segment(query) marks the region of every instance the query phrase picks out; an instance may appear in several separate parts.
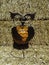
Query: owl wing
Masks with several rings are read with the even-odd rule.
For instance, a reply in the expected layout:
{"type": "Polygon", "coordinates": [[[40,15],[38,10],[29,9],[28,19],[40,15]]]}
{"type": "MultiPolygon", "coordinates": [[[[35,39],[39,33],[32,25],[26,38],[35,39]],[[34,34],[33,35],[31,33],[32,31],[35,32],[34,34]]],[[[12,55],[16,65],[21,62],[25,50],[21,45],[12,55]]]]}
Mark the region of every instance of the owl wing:
{"type": "Polygon", "coordinates": [[[31,26],[29,26],[28,29],[28,36],[27,41],[29,41],[34,37],[35,33],[34,28],[31,26]]]}

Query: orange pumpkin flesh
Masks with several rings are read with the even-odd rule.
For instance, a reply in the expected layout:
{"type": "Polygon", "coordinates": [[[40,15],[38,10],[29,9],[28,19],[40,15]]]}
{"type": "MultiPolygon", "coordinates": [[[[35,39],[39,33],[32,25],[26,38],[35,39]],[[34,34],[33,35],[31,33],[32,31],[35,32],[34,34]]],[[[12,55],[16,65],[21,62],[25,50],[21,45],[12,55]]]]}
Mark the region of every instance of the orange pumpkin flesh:
{"type": "Polygon", "coordinates": [[[24,41],[25,42],[28,36],[28,27],[26,26],[18,26],[16,27],[18,34],[22,37],[22,41],[24,41]]]}
{"type": "Polygon", "coordinates": [[[19,40],[15,38],[12,39],[18,44],[26,44],[27,42],[26,41],[28,37],[28,27],[24,26],[17,26],[16,29],[18,33],[22,38],[23,39],[19,40]]]}

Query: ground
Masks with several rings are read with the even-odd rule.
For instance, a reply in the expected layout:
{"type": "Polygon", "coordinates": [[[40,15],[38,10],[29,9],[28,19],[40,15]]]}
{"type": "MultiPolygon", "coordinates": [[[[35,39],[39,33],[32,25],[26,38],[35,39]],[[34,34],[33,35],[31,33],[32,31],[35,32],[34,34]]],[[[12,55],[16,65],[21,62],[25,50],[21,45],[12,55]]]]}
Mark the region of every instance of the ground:
{"type": "Polygon", "coordinates": [[[29,46],[29,48],[25,50],[24,51],[25,57],[23,58],[22,50],[13,49],[12,46],[0,46],[0,65],[49,65],[49,46],[41,45],[31,45],[33,46],[29,46]]]}

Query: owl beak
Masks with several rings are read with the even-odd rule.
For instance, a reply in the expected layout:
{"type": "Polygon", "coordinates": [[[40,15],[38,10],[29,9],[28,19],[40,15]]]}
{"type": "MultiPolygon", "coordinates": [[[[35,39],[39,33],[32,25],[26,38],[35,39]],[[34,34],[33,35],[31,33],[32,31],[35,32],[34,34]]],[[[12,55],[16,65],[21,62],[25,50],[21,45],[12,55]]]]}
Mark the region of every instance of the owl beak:
{"type": "Polygon", "coordinates": [[[23,21],[21,21],[21,22],[21,23],[23,27],[25,22],[23,21]]]}
{"type": "Polygon", "coordinates": [[[22,17],[21,16],[20,21],[26,21],[28,19],[26,17],[22,17]]]}

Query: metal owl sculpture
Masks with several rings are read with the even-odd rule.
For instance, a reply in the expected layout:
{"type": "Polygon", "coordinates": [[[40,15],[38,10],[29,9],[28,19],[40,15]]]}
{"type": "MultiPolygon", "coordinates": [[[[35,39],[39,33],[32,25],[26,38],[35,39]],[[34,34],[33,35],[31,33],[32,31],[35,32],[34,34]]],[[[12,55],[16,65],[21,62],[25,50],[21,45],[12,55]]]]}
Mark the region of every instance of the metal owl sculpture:
{"type": "Polygon", "coordinates": [[[24,23],[28,20],[34,20],[35,16],[36,13],[32,14],[28,14],[24,15],[24,16],[18,13],[14,13],[10,12],[10,16],[13,21],[15,20],[13,19],[19,20],[21,23],[21,25],[18,25],[12,28],[12,35],[14,43],[13,42],[13,47],[16,49],[21,49],[19,50],[23,49],[27,49],[29,46],[28,47],[29,42],[34,36],[35,33],[33,27],[31,26],[24,25],[24,23]]]}

